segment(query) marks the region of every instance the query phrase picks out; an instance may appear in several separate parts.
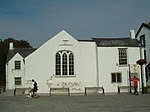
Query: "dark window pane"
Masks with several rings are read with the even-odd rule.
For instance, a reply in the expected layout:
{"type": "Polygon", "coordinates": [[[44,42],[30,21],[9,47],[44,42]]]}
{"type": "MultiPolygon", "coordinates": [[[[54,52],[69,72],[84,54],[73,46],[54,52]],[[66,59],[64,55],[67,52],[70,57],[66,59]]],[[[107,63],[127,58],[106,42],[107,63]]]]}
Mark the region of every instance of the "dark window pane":
{"type": "Polygon", "coordinates": [[[56,71],[56,75],[61,75],[61,57],[59,53],[57,53],[56,56],[56,69],[55,67],[56,71]]]}
{"type": "Polygon", "coordinates": [[[15,77],[15,85],[21,85],[21,77],[15,77]]]}
{"type": "Polygon", "coordinates": [[[119,55],[119,65],[127,65],[127,49],[123,48],[125,49],[118,49],[119,55]]]}
{"type": "Polygon", "coordinates": [[[112,74],[112,82],[116,82],[116,74],[112,74]]]}
{"type": "Polygon", "coordinates": [[[117,82],[121,82],[121,74],[119,73],[117,73],[117,82]]]}
{"type": "Polygon", "coordinates": [[[15,61],[15,69],[21,69],[21,61],[15,61]]]}

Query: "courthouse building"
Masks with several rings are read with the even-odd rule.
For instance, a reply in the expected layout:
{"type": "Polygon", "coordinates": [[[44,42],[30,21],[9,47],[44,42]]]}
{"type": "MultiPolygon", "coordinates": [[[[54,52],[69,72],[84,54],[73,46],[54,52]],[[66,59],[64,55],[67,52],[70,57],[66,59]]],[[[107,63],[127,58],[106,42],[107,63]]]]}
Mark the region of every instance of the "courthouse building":
{"type": "MultiPolygon", "coordinates": [[[[29,48],[14,48],[12,43],[10,43],[10,49],[8,53],[6,67],[6,89],[23,88],[27,88],[31,86],[31,80],[34,79],[38,82],[38,93],[49,93],[50,88],[69,88],[71,93],[81,93],[85,91],[85,87],[104,87],[105,93],[116,92],[118,91],[118,86],[130,86],[129,77],[137,76],[141,79],[141,72],[140,66],[136,63],[143,55],[143,54],[139,45],[139,41],[135,38],[135,34],[133,30],[131,30],[131,34],[129,38],[93,38],[90,40],[78,40],[76,39],[68,33],[63,30],[57,34],[47,41],[37,49],[29,48]]],[[[146,86],[146,79],[144,74],[144,82],[144,86],[146,86]]],[[[141,80],[140,81],[139,85],[141,89],[141,80]]],[[[143,69],[143,75],[145,72],[143,69]]]]}

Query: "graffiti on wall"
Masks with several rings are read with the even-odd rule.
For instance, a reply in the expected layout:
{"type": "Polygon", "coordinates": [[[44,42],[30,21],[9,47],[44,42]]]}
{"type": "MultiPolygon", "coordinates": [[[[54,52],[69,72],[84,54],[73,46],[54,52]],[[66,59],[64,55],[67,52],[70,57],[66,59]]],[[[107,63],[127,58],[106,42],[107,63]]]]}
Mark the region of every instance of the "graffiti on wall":
{"type": "Polygon", "coordinates": [[[70,88],[70,90],[81,91],[81,82],[80,81],[78,82],[60,82],[56,84],[56,88],[57,87],[67,88],[65,87],[70,88]]]}
{"type": "Polygon", "coordinates": [[[46,81],[46,85],[47,84],[49,88],[51,88],[52,82],[52,81],[54,78],[54,74],[46,81]]]}
{"type": "Polygon", "coordinates": [[[82,85],[80,81],[72,82],[68,81],[70,82],[58,82],[54,81],[55,77],[54,73],[46,82],[46,83],[50,89],[51,87],[62,88],[70,88],[70,90],[77,91],[81,91],[81,89],[82,85]]]}
{"type": "Polygon", "coordinates": [[[28,80],[27,79],[26,84],[32,84],[32,80],[28,80]]]}

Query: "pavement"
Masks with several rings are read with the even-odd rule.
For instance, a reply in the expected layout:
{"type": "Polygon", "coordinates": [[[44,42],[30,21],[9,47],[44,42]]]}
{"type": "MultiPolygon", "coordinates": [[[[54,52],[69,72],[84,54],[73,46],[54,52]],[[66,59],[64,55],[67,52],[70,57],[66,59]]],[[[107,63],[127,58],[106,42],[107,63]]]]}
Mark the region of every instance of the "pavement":
{"type": "Polygon", "coordinates": [[[106,95],[100,94],[94,94],[85,96],[83,95],[73,95],[69,96],[65,95],[59,95],[45,96],[43,95],[38,98],[28,98],[23,95],[13,96],[13,91],[9,91],[9,94],[8,92],[0,94],[0,112],[150,112],[150,94],[141,94],[138,96],[136,96],[132,94],[127,93],[115,94],[104,94],[106,95]]]}

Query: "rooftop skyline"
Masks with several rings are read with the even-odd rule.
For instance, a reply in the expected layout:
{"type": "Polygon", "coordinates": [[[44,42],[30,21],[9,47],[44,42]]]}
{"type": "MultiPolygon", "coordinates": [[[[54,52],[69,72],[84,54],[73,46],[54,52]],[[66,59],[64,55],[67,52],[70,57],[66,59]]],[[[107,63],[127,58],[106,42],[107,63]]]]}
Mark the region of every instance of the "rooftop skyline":
{"type": "Polygon", "coordinates": [[[150,1],[148,0],[108,0],[0,0],[0,39],[12,38],[16,39],[21,40],[21,39],[26,40],[34,47],[38,47],[51,38],[56,34],[62,30],[65,30],[75,38],[81,40],[88,40],[92,38],[98,38],[96,37],[102,38],[113,37],[120,38],[129,37],[129,30],[133,29],[137,32],[138,29],[143,22],[149,22],[150,20],[149,9],[150,1]]]}

